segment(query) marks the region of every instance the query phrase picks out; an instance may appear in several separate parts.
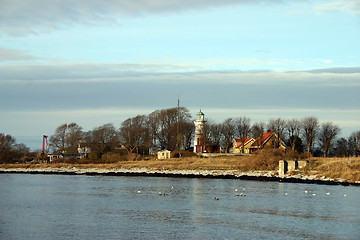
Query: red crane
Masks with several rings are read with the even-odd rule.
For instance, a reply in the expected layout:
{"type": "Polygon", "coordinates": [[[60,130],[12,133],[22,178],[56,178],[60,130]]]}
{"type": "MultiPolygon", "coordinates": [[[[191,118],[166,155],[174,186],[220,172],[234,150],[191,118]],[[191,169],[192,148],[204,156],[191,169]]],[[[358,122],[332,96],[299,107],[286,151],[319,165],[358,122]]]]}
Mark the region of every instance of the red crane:
{"type": "Polygon", "coordinates": [[[46,144],[46,148],[48,145],[48,137],[49,136],[43,135],[42,150],[42,155],[44,155],[45,151],[45,142],[46,144]]]}

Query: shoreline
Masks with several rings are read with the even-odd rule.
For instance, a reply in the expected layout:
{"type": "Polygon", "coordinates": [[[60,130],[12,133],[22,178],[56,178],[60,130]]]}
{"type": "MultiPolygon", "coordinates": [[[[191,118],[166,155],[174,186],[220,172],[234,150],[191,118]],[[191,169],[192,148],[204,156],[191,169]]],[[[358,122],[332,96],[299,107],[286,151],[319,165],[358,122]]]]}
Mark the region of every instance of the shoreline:
{"type": "Polygon", "coordinates": [[[60,167],[50,168],[42,168],[0,168],[0,174],[36,174],[59,175],[75,175],[98,176],[128,176],[137,177],[141,176],[148,177],[163,177],[186,178],[201,178],[224,179],[235,179],[244,180],[277,182],[298,183],[330,185],[355,186],[360,186],[360,182],[350,182],[343,179],[336,179],[336,180],[324,177],[319,177],[316,175],[300,175],[302,174],[288,175],[281,177],[277,176],[274,171],[256,171],[242,172],[234,170],[152,170],[145,168],[133,168],[129,169],[125,168],[103,169],[95,168],[60,167]]]}

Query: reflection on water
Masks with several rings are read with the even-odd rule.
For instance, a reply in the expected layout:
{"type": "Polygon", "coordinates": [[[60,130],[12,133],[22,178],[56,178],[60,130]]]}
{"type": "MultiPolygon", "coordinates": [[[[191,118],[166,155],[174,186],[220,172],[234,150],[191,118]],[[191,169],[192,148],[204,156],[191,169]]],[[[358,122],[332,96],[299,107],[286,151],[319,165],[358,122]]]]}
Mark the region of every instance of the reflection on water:
{"type": "Polygon", "coordinates": [[[354,187],[297,184],[289,183],[263,182],[223,179],[199,179],[135,177],[74,176],[46,175],[0,174],[0,239],[139,239],[273,239],[360,239],[360,188],[354,187]],[[216,196],[220,201],[213,201],[216,196]]]}

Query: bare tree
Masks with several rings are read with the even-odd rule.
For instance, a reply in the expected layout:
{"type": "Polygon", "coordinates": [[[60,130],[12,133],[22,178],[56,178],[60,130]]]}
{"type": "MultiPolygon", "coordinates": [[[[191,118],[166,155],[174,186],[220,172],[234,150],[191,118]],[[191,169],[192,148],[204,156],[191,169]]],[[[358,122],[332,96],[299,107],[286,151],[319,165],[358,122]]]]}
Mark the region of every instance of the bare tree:
{"type": "Polygon", "coordinates": [[[109,123],[108,123],[101,126],[94,128],[91,132],[91,150],[93,151],[97,151],[99,156],[100,155],[101,155],[112,150],[112,146],[113,146],[116,139],[117,132],[116,129],[113,124],[109,123]]]}
{"type": "Polygon", "coordinates": [[[66,123],[61,125],[56,129],[54,134],[49,138],[50,145],[54,150],[67,151],[72,152],[76,152],[77,150],[77,145],[79,141],[82,137],[82,127],[81,127],[77,124],[73,122],[74,123],[66,124],[66,123]]]}
{"type": "Polygon", "coordinates": [[[216,123],[213,121],[208,119],[206,123],[204,125],[204,132],[205,144],[207,148],[207,149],[211,149],[211,147],[215,146],[219,148],[222,136],[221,127],[222,124],[216,123]]]}
{"type": "Polygon", "coordinates": [[[235,134],[235,129],[234,122],[232,118],[226,118],[222,124],[221,132],[222,132],[223,139],[223,143],[225,147],[225,151],[228,152],[228,150],[231,144],[235,134]]]}
{"type": "Polygon", "coordinates": [[[82,137],[82,127],[75,123],[71,123],[67,125],[66,136],[65,142],[66,144],[66,148],[71,152],[76,152],[77,150],[77,146],[79,142],[79,141],[82,137]]]}
{"type": "Polygon", "coordinates": [[[266,124],[263,122],[258,122],[254,123],[251,129],[251,133],[253,138],[256,140],[256,144],[261,148],[263,148],[263,143],[264,139],[261,137],[265,130],[265,128],[266,124]]]}
{"type": "Polygon", "coordinates": [[[28,152],[29,152],[29,148],[28,148],[23,144],[16,144],[16,142],[15,138],[8,134],[0,133],[0,162],[6,163],[10,163],[16,161],[23,160],[24,155],[28,152]]]}
{"type": "Polygon", "coordinates": [[[319,134],[319,141],[321,146],[323,150],[323,156],[326,157],[327,157],[332,143],[335,138],[339,135],[341,131],[339,127],[330,122],[326,122],[321,125],[321,128],[319,134]]]}
{"type": "Polygon", "coordinates": [[[0,133],[0,153],[5,152],[3,151],[8,150],[12,149],[12,148],[15,143],[15,138],[14,138],[10,135],[9,134],[5,135],[4,133],[0,133]]]}
{"type": "Polygon", "coordinates": [[[222,136],[221,134],[222,128],[222,124],[220,123],[214,123],[210,125],[210,133],[211,141],[214,146],[220,146],[222,136]]]}
{"type": "Polygon", "coordinates": [[[274,145],[274,148],[278,148],[280,146],[280,142],[283,140],[285,128],[286,126],[286,121],[281,119],[282,118],[276,118],[278,119],[273,119],[269,121],[268,126],[268,127],[271,131],[275,133],[276,139],[273,145],[274,145]]]}
{"type": "Polygon", "coordinates": [[[350,137],[353,143],[355,149],[354,149],[356,153],[359,153],[360,149],[360,131],[355,131],[357,132],[353,132],[350,137]]]}
{"type": "Polygon", "coordinates": [[[286,122],[286,129],[288,134],[289,140],[290,145],[292,150],[294,151],[296,146],[296,143],[300,135],[301,129],[301,122],[297,119],[291,119],[286,122]]]}
{"type": "Polygon", "coordinates": [[[158,122],[159,120],[158,125],[159,129],[158,130],[158,134],[157,138],[161,148],[165,149],[174,150],[176,147],[176,142],[177,138],[176,134],[177,114],[177,110],[178,109],[174,108],[172,109],[167,109],[161,110],[159,115],[158,122]]]}
{"type": "Polygon", "coordinates": [[[61,125],[55,130],[55,133],[51,136],[49,140],[50,144],[51,147],[55,150],[65,151],[66,139],[66,134],[67,126],[68,126],[66,123],[61,125]]]}
{"type": "Polygon", "coordinates": [[[313,144],[316,138],[319,128],[319,126],[318,119],[314,117],[305,117],[301,122],[302,124],[303,134],[306,141],[308,154],[309,153],[312,151],[313,144]]]}
{"type": "Polygon", "coordinates": [[[15,144],[13,148],[14,149],[19,152],[24,154],[30,152],[30,150],[25,144],[21,143],[19,144],[15,144]]]}
{"type": "Polygon", "coordinates": [[[234,121],[236,132],[239,138],[240,138],[240,142],[242,143],[242,153],[244,153],[244,148],[245,142],[248,137],[250,134],[251,130],[251,126],[250,122],[251,122],[250,118],[248,118],[244,116],[245,117],[240,117],[235,119],[234,121]]]}
{"type": "Polygon", "coordinates": [[[350,153],[349,145],[348,140],[344,138],[341,138],[337,140],[336,145],[336,156],[339,157],[349,157],[350,153]]]}
{"type": "Polygon", "coordinates": [[[147,125],[149,129],[150,138],[151,142],[151,145],[156,146],[158,145],[158,139],[160,128],[160,115],[161,111],[159,110],[155,110],[155,111],[149,114],[148,117],[148,121],[147,125]]]}
{"type": "Polygon", "coordinates": [[[185,134],[187,135],[186,142],[189,137],[190,133],[188,128],[190,121],[191,116],[188,109],[184,107],[179,107],[177,108],[173,108],[158,110],[155,111],[149,115],[150,133],[151,138],[153,142],[155,141],[161,148],[165,148],[171,150],[176,149],[178,145],[188,145],[184,143],[184,139],[182,135],[185,134]]]}
{"type": "Polygon", "coordinates": [[[135,149],[140,147],[149,146],[151,143],[149,131],[149,128],[147,124],[148,120],[147,121],[147,116],[143,115],[138,115],[138,116],[131,118],[129,118],[123,122],[120,128],[119,137],[120,135],[120,141],[122,144],[126,149],[128,153],[132,153],[135,149]]]}
{"type": "Polygon", "coordinates": [[[185,151],[186,149],[190,148],[193,140],[194,130],[194,124],[189,121],[183,120],[179,122],[179,127],[178,131],[179,137],[179,142],[181,149],[185,151]]]}

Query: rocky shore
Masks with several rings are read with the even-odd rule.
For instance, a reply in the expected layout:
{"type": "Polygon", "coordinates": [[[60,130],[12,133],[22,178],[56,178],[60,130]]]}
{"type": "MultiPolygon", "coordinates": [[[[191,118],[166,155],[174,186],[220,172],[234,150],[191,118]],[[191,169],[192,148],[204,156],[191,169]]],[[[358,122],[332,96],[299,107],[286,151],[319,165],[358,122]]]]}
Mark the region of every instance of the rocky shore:
{"type": "Polygon", "coordinates": [[[271,181],[286,182],[301,183],[324,184],[329,185],[360,186],[360,182],[349,182],[344,179],[335,179],[327,178],[323,176],[295,174],[293,175],[286,175],[283,177],[279,177],[275,171],[256,171],[242,172],[234,170],[157,170],[159,169],[154,170],[145,168],[133,168],[129,169],[125,168],[101,169],[95,168],[60,167],[51,167],[47,168],[43,167],[37,168],[0,168],[0,174],[12,173],[31,174],[52,174],[75,175],[85,175],[124,176],[138,176],[161,177],[172,177],[195,178],[208,178],[231,179],[238,179],[262,181],[271,181]]]}

